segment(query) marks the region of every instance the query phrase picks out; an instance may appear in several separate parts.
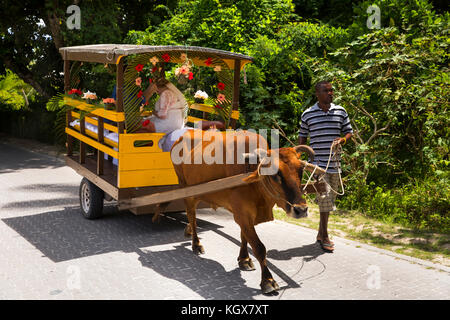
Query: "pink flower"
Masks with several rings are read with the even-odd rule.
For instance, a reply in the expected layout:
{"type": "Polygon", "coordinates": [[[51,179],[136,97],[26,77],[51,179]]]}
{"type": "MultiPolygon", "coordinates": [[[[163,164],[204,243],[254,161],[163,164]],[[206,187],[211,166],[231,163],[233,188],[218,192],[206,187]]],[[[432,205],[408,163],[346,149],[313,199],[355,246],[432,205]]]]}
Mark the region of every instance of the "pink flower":
{"type": "Polygon", "coordinates": [[[135,81],[137,86],[141,86],[142,82],[142,78],[141,77],[137,77],[135,81]]]}
{"type": "Polygon", "coordinates": [[[221,102],[225,101],[226,99],[225,95],[221,94],[218,94],[217,99],[221,102]]]}
{"type": "Polygon", "coordinates": [[[184,65],[180,67],[179,72],[184,75],[188,74],[190,69],[189,68],[188,66],[184,66],[184,65]]]}
{"type": "Polygon", "coordinates": [[[112,98],[104,98],[103,101],[103,103],[109,103],[114,104],[115,102],[116,101],[112,98]]]}

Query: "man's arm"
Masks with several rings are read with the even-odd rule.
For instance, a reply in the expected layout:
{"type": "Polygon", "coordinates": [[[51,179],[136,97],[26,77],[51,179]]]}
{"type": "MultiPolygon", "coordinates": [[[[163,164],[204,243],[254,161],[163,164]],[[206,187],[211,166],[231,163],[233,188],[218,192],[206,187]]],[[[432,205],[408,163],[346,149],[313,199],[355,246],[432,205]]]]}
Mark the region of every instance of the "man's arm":
{"type": "Polygon", "coordinates": [[[350,132],[345,135],[345,136],[340,138],[336,138],[335,141],[338,140],[338,144],[343,144],[347,143],[352,136],[352,133],[350,132]]]}
{"type": "Polygon", "coordinates": [[[298,141],[299,145],[306,145],[307,141],[307,138],[306,137],[302,137],[300,135],[298,141]]]}
{"type": "Polygon", "coordinates": [[[342,125],[342,132],[346,132],[343,138],[338,138],[334,140],[336,141],[337,139],[339,144],[343,144],[347,143],[352,136],[353,134],[353,130],[347,113],[344,111],[345,112],[345,116],[344,121],[342,125]]]}
{"type": "Polygon", "coordinates": [[[298,140],[299,145],[306,145],[307,143],[307,138],[309,134],[309,127],[307,122],[305,121],[304,116],[302,113],[300,126],[298,140]]]}

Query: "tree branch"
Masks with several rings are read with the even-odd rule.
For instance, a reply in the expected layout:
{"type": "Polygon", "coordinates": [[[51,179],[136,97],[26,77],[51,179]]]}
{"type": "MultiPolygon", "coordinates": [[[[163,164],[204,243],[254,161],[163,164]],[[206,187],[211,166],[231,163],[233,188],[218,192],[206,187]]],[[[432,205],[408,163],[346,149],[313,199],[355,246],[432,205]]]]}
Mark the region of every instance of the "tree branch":
{"type": "Polygon", "coordinates": [[[392,121],[393,120],[389,120],[386,126],[378,130],[376,130],[368,140],[366,143],[367,145],[370,144],[371,141],[382,132],[388,129],[392,121]]]}

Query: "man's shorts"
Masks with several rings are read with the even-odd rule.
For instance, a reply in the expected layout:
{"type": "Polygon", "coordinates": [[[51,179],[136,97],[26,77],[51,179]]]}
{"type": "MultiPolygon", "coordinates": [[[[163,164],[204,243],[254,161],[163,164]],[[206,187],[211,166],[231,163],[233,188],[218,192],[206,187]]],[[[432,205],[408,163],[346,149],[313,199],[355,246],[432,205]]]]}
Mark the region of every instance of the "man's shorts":
{"type": "Polygon", "coordinates": [[[327,191],[321,194],[317,193],[315,202],[318,204],[320,212],[330,212],[336,210],[335,201],[336,197],[336,193],[330,189],[330,187],[337,192],[341,192],[338,188],[340,188],[339,177],[339,173],[325,173],[324,179],[329,185],[327,185],[327,191]]]}

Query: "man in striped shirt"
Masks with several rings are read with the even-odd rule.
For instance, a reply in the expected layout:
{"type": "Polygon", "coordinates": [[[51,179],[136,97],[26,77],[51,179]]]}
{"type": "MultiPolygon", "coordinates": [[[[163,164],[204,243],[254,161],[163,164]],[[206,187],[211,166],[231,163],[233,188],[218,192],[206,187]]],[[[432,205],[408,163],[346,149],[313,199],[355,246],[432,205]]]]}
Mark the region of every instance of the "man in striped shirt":
{"type": "MultiPolygon", "coordinates": [[[[304,111],[301,117],[301,124],[299,132],[299,144],[306,144],[308,135],[310,138],[310,145],[315,152],[314,164],[320,167],[328,170],[324,177],[333,190],[337,191],[339,186],[340,159],[331,159],[327,169],[327,165],[330,155],[330,147],[334,141],[339,144],[345,144],[351,137],[353,132],[347,112],[343,107],[333,104],[333,89],[331,83],[324,81],[316,83],[315,89],[318,102],[311,107],[304,111]]],[[[317,240],[321,245],[322,249],[328,252],[334,251],[334,243],[329,240],[327,229],[329,213],[336,210],[335,203],[336,193],[328,189],[325,195],[316,194],[316,201],[318,202],[320,213],[320,222],[317,240]]]]}

